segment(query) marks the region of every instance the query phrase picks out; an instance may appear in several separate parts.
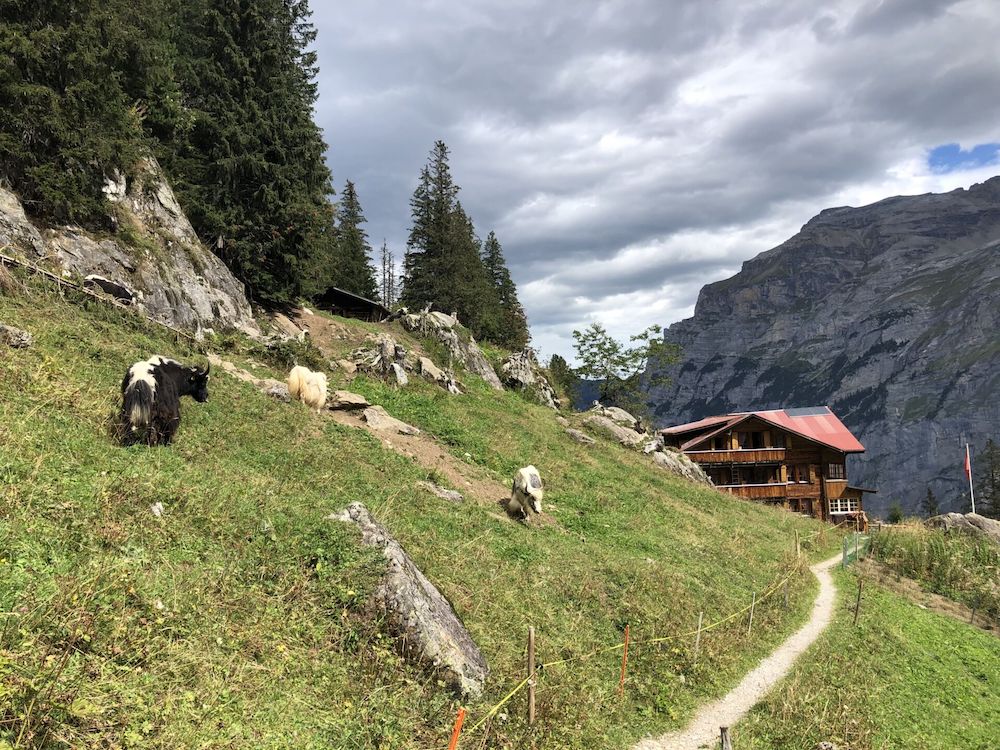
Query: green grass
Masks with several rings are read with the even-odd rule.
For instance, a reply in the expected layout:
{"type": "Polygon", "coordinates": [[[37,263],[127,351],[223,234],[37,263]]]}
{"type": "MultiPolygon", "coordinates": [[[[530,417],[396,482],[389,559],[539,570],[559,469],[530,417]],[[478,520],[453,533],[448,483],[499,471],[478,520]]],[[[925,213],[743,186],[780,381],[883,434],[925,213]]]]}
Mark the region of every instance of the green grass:
{"type": "MultiPolygon", "coordinates": [[[[484,698],[469,705],[472,723],[522,678],[527,625],[537,627],[539,660],[577,656],[619,641],[627,622],[634,640],[625,695],[617,698],[619,651],[547,670],[538,689],[539,723],[530,732],[524,723],[524,696],[518,695],[488,728],[463,745],[515,749],[533,740],[539,748],[625,746],[637,737],[679,726],[700,702],[724,692],[805,618],[815,589],[810,575],[793,578],[790,612],[771,600],[758,608],[751,638],[738,622],[704,637],[698,664],[692,663],[690,643],[643,647],[643,639],[689,631],[703,609],[707,623],[740,608],[789,569],[794,529],[806,536],[821,525],[794,515],[746,503],[671,476],[636,454],[606,443],[588,449],[567,439],[552,412],[511,393],[497,394],[468,375],[469,394],[455,397],[419,380],[401,392],[362,378],[352,385],[437,437],[454,453],[504,482],[519,465],[536,464],[545,476],[552,524],[528,526],[497,517],[495,508],[438,501],[416,485],[429,473],[367,435],[312,415],[301,405],[282,405],[221,374],[213,376],[209,403],[186,402],[176,443],[166,449],[120,448],[109,435],[122,375],[131,362],[157,352],[201,363],[204,355],[159,329],[92,302],[68,301],[35,287],[29,296],[0,297],[0,320],[31,330],[37,342],[30,350],[0,350],[0,742],[20,747],[172,747],[421,748],[445,745],[458,702],[433,675],[400,660],[380,621],[364,607],[382,567],[346,530],[325,516],[360,499],[393,531],[431,580],[446,594],[482,649],[493,671],[484,698]]],[[[807,550],[813,559],[834,553],[840,540],[830,530],[807,550]]]]}
{"type": "Polygon", "coordinates": [[[797,750],[814,747],[819,741],[830,741],[847,750],[992,750],[998,746],[996,732],[1000,722],[1000,643],[993,635],[921,608],[901,596],[866,581],[858,627],[852,625],[856,580],[854,573],[838,571],[835,576],[841,593],[835,622],[794,668],[793,673],[735,729],[733,743],[741,750],[797,750]]]}
{"type": "Polygon", "coordinates": [[[878,560],[899,574],[915,579],[925,589],[975,608],[983,616],[1000,622],[1000,547],[991,541],[961,533],[928,528],[919,523],[881,530],[873,540],[873,553],[878,560]]]}

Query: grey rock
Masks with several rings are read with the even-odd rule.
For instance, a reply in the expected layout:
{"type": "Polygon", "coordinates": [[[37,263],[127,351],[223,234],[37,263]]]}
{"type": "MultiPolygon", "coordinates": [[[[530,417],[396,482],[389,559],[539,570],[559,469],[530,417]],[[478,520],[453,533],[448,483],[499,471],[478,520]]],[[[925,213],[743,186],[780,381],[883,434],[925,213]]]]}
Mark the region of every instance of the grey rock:
{"type": "Polygon", "coordinates": [[[345,359],[340,359],[335,362],[337,366],[351,376],[357,372],[357,365],[353,362],[349,361],[345,359]]]}
{"type": "Polygon", "coordinates": [[[1000,347],[997,336],[1000,318],[1000,176],[980,184],[946,193],[890,198],[865,207],[828,209],[809,221],[800,232],[781,245],[746,262],[738,275],[702,288],[693,317],[670,326],[664,340],[682,347],[681,363],[655,370],[672,378],[672,382],[647,389],[659,427],[681,423],[710,415],[758,409],[829,405],[868,450],[848,458],[850,483],[879,490],[864,499],[869,515],[884,515],[896,499],[912,513],[929,485],[946,510],[956,510],[968,486],[962,471],[963,436],[975,447],[982,447],[1000,423],[1000,347]]]}
{"type": "Polygon", "coordinates": [[[386,573],[373,594],[373,604],[384,612],[391,628],[409,658],[438,670],[463,696],[477,697],[481,695],[489,670],[486,660],[448,601],[419,569],[385,527],[378,523],[362,503],[352,503],[348,508],[330,518],[356,526],[360,530],[362,543],[380,549],[388,564],[386,573]]]}
{"type": "Polygon", "coordinates": [[[381,431],[390,431],[405,435],[419,435],[421,430],[393,417],[381,406],[372,406],[364,410],[363,417],[366,422],[373,429],[381,431]]]}
{"type": "Polygon", "coordinates": [[[978,537],[988,539],[1000,545],[1000,521],[988,518],[975,513],[962,514],[953,512],[931,517],[925,521],[925,525],[931,528],[943,529],[947,532],[956,531],[978,537]]]}
{"type": "Polygon", "coordinates": [[[553,409],[559,409],[559,401],[554,391],[540,370],[535,353],[529,346],[522,351],[510,355],[501,365],[499,375],[502,383],[508,388],[528,392],[543,405],[553,409]]]}
{"type": "Polygon", "coordinates": [[[396,384],[402,387],[408,385],[409,379],[402,365],[397,362],[393,362],[391,365],[390,370],[391,375],[396,384]]]}
{"type": "Polygon", "coordinates": [[[445,382],[447,378],[443,370],[439,369],[428,357],[420,357],[418,360],[419,371],[422,376],[434,382],[445,382]]]}
{"type": "Polygon", "coordinates": [[[406,330],[428,337],[444,345],[452,357],[468,371],[480,377],[495,390],[503,390],[503,386],[470,332],[458,323],[453,317],[437,312],[426,312],[417,314],[406,314],[400,320],[406,330]]]}
{"type": "Polygon", "coordinates": [[[568,427],[570,423],[568,419],[560,415],[555,416],[555,421],[559,424],[565,427],[568,427]]]}
{"type": "Polygon", "coordinates": [[[333,410],[356,410],[365,409],[371,406],[368,400],[362,395],[343,390],[335,390],[328,400],[327,404],[327,408],[333,410]]]}
{"type": "Polygon", "coordinates": [[[565,433],[574,441],[584,445],[593,445],[596,441],[581,431],[573,428],[566,428],[565,433]]]}
{"type": "Polygon", "coordinates": [[[611,438],[629,448],[640,448],[646,440],[646,436],[633,430],[618,424],[609,418],[599,414],[590,414],[583,421],[584,425],[599,433],[611,438]]]}
{"type": "Polygon", "coordinates": [[[16,327],[0,324],[0,343],[12,348],[29,348],[33,343],[33,337],[28,332],[16,327]]]}
{"type": "Polygon", "coordinates": [[[134,294],[138,309],[150,317],[175,327],[194,331],[207,328],[240,330],[252,336],[259,335],[243,286],[217,257],[201,244],[154,160],[146,159],[140,164],[136,177],[123,189],[120,175],[114,176],[106,186],[108,197],[118,203],[120,213],[143,242],[141,246],[133,247],[114,239],[98,238],[77,227],[58,227],[40,231],[28,220],[15,194],[0,188],[0,245],[11,244],[22,258],[70,278],[97,276],[134,294]]]}
{"type": "Polygon", "coordinates": [[[839,746],[831,742],[827,741],[821,741],[815,746],[815,750],[839,750],[839,746]]]}
{"type": "Polygon", "coordinates": [[[691,481],[709,485],[713,484],[701,467],[682,453],[670,451],[666,452],[658,451],[651,454],[654,464],[661,468],[691,481]]]}
{"type": "Polygon", "coordinates": [[[449,490],[429,481],[422,481],[417,484],[426,489],[438,498],[446,500],[450,502],[459,503],[464,502],[464,496],[459,492],[455,490],[449,490]]]}

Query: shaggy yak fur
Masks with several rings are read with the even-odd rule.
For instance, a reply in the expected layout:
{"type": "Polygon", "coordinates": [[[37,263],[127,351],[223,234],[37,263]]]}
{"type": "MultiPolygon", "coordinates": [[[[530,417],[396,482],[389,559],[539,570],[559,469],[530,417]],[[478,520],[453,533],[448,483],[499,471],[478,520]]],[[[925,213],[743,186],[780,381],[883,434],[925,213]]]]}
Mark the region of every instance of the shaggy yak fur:
{"type": "Polygon", "coordinates": [[[542,481],[538,471],[534,466],[530,465],[519,469],[516,473],[513,481],[511,498],[507,505],[508,511],[512,514],[517,514],[526,519],[531,511],[542,513],[542,503],[544,492],[542,481]]]}
{"type": "Polygon", "coordinates": [[[312,371],[302,366],[294,366],[290,372],[287,381],[289,393],[292,399],[301,401],[318,413],[324,408],[327,400],[327,378],[324,373],[312,371]]]}
{"type": "Polygon", "coordinates": [[[122,442],[126,445],[141,443],[151,446],[170,444],[178,428],[180,420],[180,397],[189,395],[199,402],[207,401],[209,368],[188,367],[174,360],[157,355],[147,360],[134,363],[126,373],[121,386],[123,402],[120,418],[122,433],[122,442]]]}

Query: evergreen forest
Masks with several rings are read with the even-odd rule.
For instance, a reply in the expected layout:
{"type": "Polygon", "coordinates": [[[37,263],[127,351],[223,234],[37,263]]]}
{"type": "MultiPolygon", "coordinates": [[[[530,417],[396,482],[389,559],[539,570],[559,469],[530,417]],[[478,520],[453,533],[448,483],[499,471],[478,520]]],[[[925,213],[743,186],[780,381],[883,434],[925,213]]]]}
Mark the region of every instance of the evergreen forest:
{"type": "Polygon", "coordinates": [[[115,233],[114,213],[102,190],[109,178],[134,176],[142,160],[155,156],[202,241],[226,263],[258,306],[276,307],[319,296],[333,286],[380,301],[456,312],[477,337],[513,349],[528,342],[527,322],[495,233],[482,242],[457,197],[459,189],[451,180],[445,143],[436,142],[427,166],[420,172],[410,208],[412,221],[401,277],[387,247],[377,274],[358,188],[350,179],[337,196],[325,157],[328,147],[313,114],[318,95],[316,37],[307,0],[0,0],[0,182],[17,193],[32,217],[51,224],[75,224],[95,232],[115,233]]]}

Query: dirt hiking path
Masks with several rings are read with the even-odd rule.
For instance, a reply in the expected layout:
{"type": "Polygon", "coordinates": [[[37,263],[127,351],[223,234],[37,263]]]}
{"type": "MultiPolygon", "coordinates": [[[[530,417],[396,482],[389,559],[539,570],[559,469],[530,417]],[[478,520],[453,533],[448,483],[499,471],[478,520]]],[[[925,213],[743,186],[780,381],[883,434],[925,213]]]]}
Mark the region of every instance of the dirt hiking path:
{"type": "Polygon", "coordinates": [[[814,565],[810,569],[819,580],[820,590],[814,603],[813,611],[807,623],[784,642],[743,679],[740,684],[723,697],[701,707],[686,728],[660,737],[642,740],[632,750],[697,750],[704,747],[713,748],[718,747],[720,726],[733,726],[789,672],[795,661],[819,636],[832,620],[837,592],[829,569],[842,561],[839,555],[814,565]]]}

